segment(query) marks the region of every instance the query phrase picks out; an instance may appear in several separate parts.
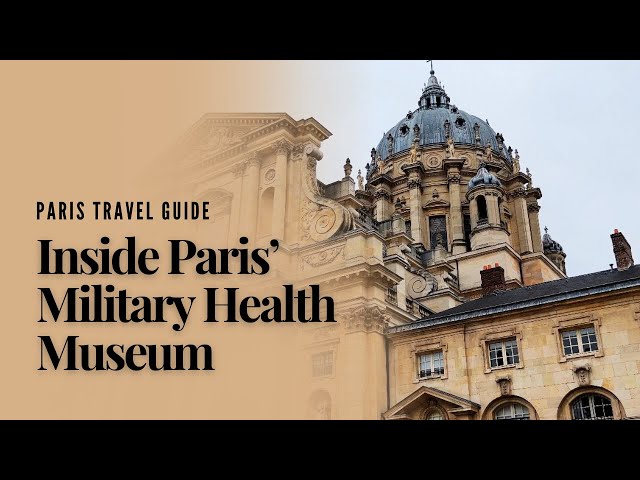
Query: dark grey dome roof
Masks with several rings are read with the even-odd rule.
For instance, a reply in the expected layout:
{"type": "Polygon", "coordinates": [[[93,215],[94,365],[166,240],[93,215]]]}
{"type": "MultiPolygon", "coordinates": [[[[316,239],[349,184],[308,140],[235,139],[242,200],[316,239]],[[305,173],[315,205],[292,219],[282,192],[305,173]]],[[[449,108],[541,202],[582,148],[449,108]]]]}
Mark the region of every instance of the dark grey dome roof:
{"type": "Polygon", "coordinates": [[[392,155],[410,149],[414,136],[414,126],[419,126],[419,145],[424,146],[446,144],[445,121],[449,120],[449,129],[453,137],[455,144],[474,146],[476,142],[474,126],[478,125],[481,146],[484,150],[487,143],[491,144],[494,155],[504,157],[510,164],[512,160],[511,155],[506,146],[500,151],[496,133],[485,121],[454,106],[449,104],[449,98],[435,76],[432,71],[419,103],[419,109],[407,115],[392,128],[385,133],[376,150],[383,160],[389,156],[388,143],[388,136],[392,136],[392,155]],[[432,104],[431,99],[438,98],[438,104],[432,104]]]}
{"type": "Polygon", "coordinates": [[[542,239],[544,251],[553,253],[556,252],[563,252],[563,248],[557,241],[553,240],[551,236],[548,234],[548,230],[545,226],[545,233],[542,239]]]}

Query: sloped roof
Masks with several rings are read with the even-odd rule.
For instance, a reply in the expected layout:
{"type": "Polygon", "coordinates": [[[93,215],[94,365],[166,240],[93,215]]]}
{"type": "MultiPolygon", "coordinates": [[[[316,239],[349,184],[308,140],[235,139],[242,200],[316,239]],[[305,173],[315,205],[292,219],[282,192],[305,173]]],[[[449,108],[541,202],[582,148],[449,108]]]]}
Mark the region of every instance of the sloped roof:
{"type": "Polygon", "coordinates": [[[427,317],[413,323],[390,328],[388,333],[397,333],[405,331],[424,329],[433,326],[455,322],[544,305],[586,296],[640,286],[640,265],[635,265],[626,270],[613,269],[542,283],[536,285],[509,290],[486,296],[460,305],[427,317]]]}

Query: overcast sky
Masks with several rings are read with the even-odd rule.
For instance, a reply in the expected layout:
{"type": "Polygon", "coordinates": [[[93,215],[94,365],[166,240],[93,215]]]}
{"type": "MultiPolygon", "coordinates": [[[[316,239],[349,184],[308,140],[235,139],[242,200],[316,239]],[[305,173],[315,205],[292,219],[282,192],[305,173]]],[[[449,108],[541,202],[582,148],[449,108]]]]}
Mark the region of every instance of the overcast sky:
{"type": "MultiPolygon", "coordinates": [[[[616,227],[623,232],[635,251],[636,263],[640,263],[640,166],[637,149],[640,136],[640,61],[437,61],[433,62],[436,74],[454,104],[471,114],[488,120],[494,130],[503,134],[506,144],[520,151],[522,170],[529,167],[533,175],[533,184],[542,189],[541,227],[547,225],[553,238],[562,244],[567,256],[567,272],[571,276],[607,269],[614,260],[609,236],[616,227]]],[[[427,80],[429,67],[424,61],[338,61],[334,62],[297,62],[292,71],[295,102],[280,108],[296,118],[313,116],[332,132],[333,136],[323,144],[324,157],[318,168],[319,178],[326,182],[341,179],[344,160],[349,156],[354,166],[353,177],[368,161],[371,147],[376,146],[384,132],[397,123],[408,111],[416,108],[422,85],[427,80]]]]}

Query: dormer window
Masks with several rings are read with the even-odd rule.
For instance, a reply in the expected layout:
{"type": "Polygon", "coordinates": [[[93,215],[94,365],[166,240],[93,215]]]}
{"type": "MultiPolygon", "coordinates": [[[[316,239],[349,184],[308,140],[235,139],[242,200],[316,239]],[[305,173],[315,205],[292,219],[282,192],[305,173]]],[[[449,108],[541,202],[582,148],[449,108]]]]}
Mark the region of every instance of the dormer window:
{"type": "Polygon", "coordinates": [[[400,127],[399,131],[401,136],[404,136],[408,134],[410,130],[408,126],[405,124],[404,124],[400,127]]]}
{"type": "Polygon", "coordinates": [[[461,128],[463,128],[465,124],[465,121],[463,117],[459,116],[458,116],[455,121],[455,123],[456,127],[461,128]]]}

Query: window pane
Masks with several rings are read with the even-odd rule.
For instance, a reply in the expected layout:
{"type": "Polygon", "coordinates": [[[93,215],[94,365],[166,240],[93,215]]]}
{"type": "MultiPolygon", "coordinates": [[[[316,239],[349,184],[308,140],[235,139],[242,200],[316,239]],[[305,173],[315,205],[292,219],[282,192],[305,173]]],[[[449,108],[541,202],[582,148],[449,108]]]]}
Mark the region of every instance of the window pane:
{"type": "Polygon", "coordinates": [[[503,406],[497,409],[494,414],[494,418],[497,420],[507,420],[512,419],[523,420],[527,420],[530,418],[529,409],[525,406],[521,404],[517,403],[511,403],[503,406]]]}
{"type": "Polygon", "coordinates": [[[438,351],[433,353],[433,374],[436,375],[441,375],[444,373],[443,362],[443,356],[442,351],[438,351]]]}
{"type": "Polygon", "coordinates": [[[578,345],[577,331],[573,330],[571,331],[566,331],[562,333],[564,352],[565,355],[577,354],[580,351],[578,345]]]}
{"type": "Polygon", "coordinates": [[[493,342],[489,344],[489,351],[490,365],[492,368],[502,366],[504,365],[504,362],[502,346],[503,346],[502,342],[493,342]]]}
{"type": "Polygon", "coordinates": [[[442,375],[444,371],[443,351],[435,351],[419,355],[419,377],[428,377],[438,375],[442,375]]]}
{"type": "Polygon", "coordinates": [[[576,399],[572,405],[572,416],[574,420],[597,420],[614,419],[613,411],[610,399],[601,395],[595,394],[584,394],[576,399]]]}
{"type": "Polygon", "coordinates": [[[598,346],[594,327],[583,328],[580,332],[583,350],[585,352],[590,352],[598,350],[598,346]]]}
{"type": "Polygon", "coordinates": [[[429,413],[426,417],[426,420],[444,420],[444,418],[442,414],[439,410],[433,410],[433,411],[429,413]]]}
{"type": "Polygon", "coordinates": [[[431,374],[431,355],[429,354],[423,354],[419,357],[420,363],[420,369],[419,376],[421,377],[430,376],[431,374]]]}
{"type": "Polygon", "coordinates": [[[505,341],[506,363],[509,365],[514,365],[519,363],[519,359],[517,343],[515,339],[505,341]]]}
{"type": "Polygon", "coordinates": [[[333,352],[329,351],[313,355],[312,360],[312,373],[313,377],[330,375],[333,373],[333,352]]]}

